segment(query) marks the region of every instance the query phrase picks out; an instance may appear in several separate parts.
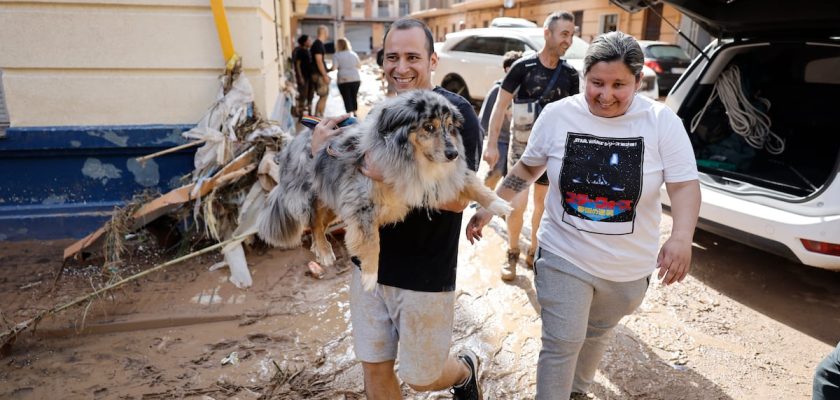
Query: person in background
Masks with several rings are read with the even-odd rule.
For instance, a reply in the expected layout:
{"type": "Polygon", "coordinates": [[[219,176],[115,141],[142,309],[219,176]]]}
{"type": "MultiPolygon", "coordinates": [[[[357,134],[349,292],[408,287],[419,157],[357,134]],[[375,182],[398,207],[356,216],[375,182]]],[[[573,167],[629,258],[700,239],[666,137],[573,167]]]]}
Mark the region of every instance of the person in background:
{"type": "MultiPolygon", "coordinates": [[[[539,52],[521,59],[511,67],[504,79],[492,112],[488,133],[487,148],[483,158],[490,166],[494,166],[499,158],[498,141],[506,109],[514,102],[531,105],[527,108],[535,110],[528,122],[519,122],[514,109],[508,153],[509,169],[518,161],[524,150],[529,138],[534,121],[538,116],[538,110],[550,103],[579,92],[579,79],[577,71],[560,59],[571,45],[574,31],[574,15],[564,10],[549,15],[544,22],[545,45],[539,52]]],[[[519,240],[529,193],[525,191],[512,200],[513,211],[506,219],[508,234],[508,243],[507,262],[502,266],[501,280],[512,281],[516,276],[516,269],[520,255],[519,240]]],[[[537,235],[543,211],[548,182],[548,177],[543,175],[534,184],[533,212],[531,226],[531,245],[526,256],[526,265],[532,269],[535,251],[538,246],[537,235]]]]}
{"type": "Polygon", "coordinates": [[[313,63],[312,70],[312,80],[315,92],[319,97],[318,101],[315,108],[315,116],[320,117],[324,117],[324,111],[329,93],[329,85],[331,80],[327,73],[331,70],[327,68],[325,56],[326,52],[324,43],[329,37],[329,28],[325,25],[320,25],[317,29],[317,37],[310,48],[311,58],[313,63]]]}
{"type": "Polygon", "coordinates": [[[357,98],[361,82],[361,78],[359,70],[361,66],[360,60],[357,54],[353,51],[350,43],[347,38],[339,38],[336,42],[336,52],[333,57],[333,66],[337,71],[337,86],[342,97],[346,112],[355,116],[357,111],[357,98]]]}
{"type": "Polygon", "coordinates": [[[292,55],[292,59],[295,75],[297,85],[298,95],[297,109],[300,117],[311,114],[311,104],[313,97],[312,72],[311,68],[312,64],[309,49],[312,43],[308,35],[303,34],[297,39],[298,45],[294,50],[292,55]]]}
{"type": "MultiPolygon", "coordinates": [[[[533,127],[532,135],[521,158],[509,172],[497,192],[503,199],[510,199],[523,191],[547,170],[550,184],[539,234],[539,247],[534,269],[537,299],[541,307],[542,335],[537,370],[537,399],[591,399],[588,392],[615,326],[642,303],[652,273],[658,269],[658,277],[665,286],[683,281],[690,268],[693,235],[699,212],[701,196],[694,153],[682,120],[666,106],[636,93],[641,86],[644,55],[635,38],[620,32],[610,32],[593,40],[584,59],[585,92],[548,104],[533,127]],[[660,249],[661,188],[663,182],[671,201],[672,232],[660,249]]],[[[481,230],[492,216],[486,209],[479,209],[467,225],[465,234],[471,242],[481,238],[481,230]]]]}
{"type": "MultiPolygon", "coordinates": [[[[498,140],[499,157],[494,167],[488,173],[484,181],[485,185],[491,189],[495,189],[497,184],[501,178],[505,176],[507,172],[507,163],[508,145],[510,134],[510,107],[508,107],[500,130],[500,134],[498,140]]],[[[492,110],[502,83],[501,79],[495,82],[485,97],[478,115],[482,129],[487,133],[492,110]]],[[[523,56],[521,51],[508,51],[503,58],[503,69],[506,74],[514,62],[523,56]]]]}

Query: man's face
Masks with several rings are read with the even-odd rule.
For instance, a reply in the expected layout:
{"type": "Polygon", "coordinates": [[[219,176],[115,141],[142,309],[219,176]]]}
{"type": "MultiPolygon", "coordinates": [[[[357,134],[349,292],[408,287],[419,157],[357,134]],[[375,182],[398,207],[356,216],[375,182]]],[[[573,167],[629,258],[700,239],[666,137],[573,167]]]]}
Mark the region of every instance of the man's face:
{"type": "Polygon", "coordinates": [[[554,22],[553,27],[551,30],[546,29],[544,33],[545,35],[545,45],[546,49],[554,53],[558,56],[563,56],[572,43],[572,38],[574,35],[575,26],[573,22],[561,19],[554,22]]]}
{"type": "Polygon", "coordinates": [[[422,28],[415,27],[402,30],[393,30],[388,33],[384,45],[385,49],[383,67],[387,79],[396,89],[397,93],[417,89],[433,89],[431,82],[431,72],[436,68],[437,56],[434,52],[430,57],[427,50],[425,33],[422,28]]]}

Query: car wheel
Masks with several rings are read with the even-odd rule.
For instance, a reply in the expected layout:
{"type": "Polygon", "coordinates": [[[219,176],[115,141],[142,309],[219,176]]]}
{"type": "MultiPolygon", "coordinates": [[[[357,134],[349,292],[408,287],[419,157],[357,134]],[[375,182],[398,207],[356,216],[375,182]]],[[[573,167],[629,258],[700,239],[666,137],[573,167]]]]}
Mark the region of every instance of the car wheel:
{"type": "Polygon", "coordinates": [[[460,95],[466,99],[471,100],[467,86],[461,78],[457,76],[450,76],[445,79],[442,84],[443,88],[449,91],[460,95]]]}

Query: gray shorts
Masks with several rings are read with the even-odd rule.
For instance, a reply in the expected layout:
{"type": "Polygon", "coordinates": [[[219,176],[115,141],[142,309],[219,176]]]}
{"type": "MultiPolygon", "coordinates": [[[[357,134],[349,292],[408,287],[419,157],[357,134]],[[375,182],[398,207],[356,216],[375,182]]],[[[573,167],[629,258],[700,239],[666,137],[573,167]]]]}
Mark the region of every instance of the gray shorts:
{"type": "MultiPolygon", "coordinates": [[[[530,134],[530,129],[524,129],[516,127],[512,125],[511,128],[511,135],[508,153],[508,170],[511,170],[521,157],[523,155],[527,145],[530,134]]],[[[549,179],[545,171],[534,183],[546,186],[549,185],[549,179]]]]}
{"type": "Polygon", "coordinates": [[[360,270],[353,268],[353,272],[350,287],[350,304],[353,338],[356,357],[359,361],[373,363],[399,359],[398,374],[402,381],[414,385],[424,386],[432,383],[439,378],[450,352],[454,315],[455,292],[420,292],[378,284],[369,293],[363,290],[360,279],[360,270]]]}

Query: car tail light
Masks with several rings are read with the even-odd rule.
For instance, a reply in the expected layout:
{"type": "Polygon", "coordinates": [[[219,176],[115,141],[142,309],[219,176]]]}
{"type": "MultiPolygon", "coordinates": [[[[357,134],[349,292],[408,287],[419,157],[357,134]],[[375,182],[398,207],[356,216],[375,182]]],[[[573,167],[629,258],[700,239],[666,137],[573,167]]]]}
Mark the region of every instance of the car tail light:
{"type": "Polygon", "coordinates": [[[813,252],[835,256],[840,256],[840,244],[829,243],[805,239],[800,239],[805,248],[810,251],[813,252]]]}
{"type": "Polygon", "coordinates": [[[643,63],[653,70],[658,74],[664,73],[663,72],[663,70],[657,61],[651,60],[647,60],[643,63]]]}

